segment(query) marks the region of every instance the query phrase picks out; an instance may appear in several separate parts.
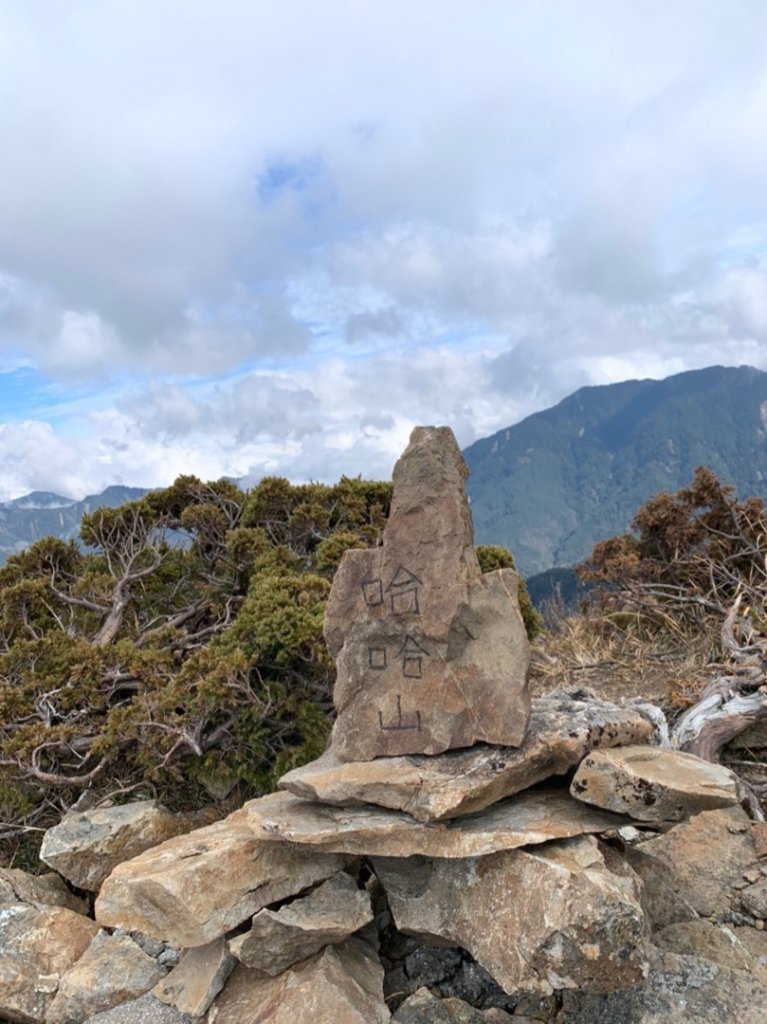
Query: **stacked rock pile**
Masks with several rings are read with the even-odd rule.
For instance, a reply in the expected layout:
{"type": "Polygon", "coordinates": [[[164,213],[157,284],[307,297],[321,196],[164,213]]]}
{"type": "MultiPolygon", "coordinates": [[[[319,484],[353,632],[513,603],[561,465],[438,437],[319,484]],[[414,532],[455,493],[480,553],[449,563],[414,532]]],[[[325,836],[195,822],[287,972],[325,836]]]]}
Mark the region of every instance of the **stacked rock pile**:
{"type": "Polygon", "coordinates": [[[651,1024],[737,1019],[744,1024],[764,1024],[767,993],[767,831],[741,808],[738,778],[720,766],[655,746],[652,721],[639,706],[618,707],[584,690],[528,699],[528,647],[517,601],[517,575],[506,569],[482,576],[475,557],[462,457],[449,430],[419,428],[395,470],[392,512],[380,548],[346,553],[336,576],[327,611],[326,636],[337,663],[336,720],[330,748],[320,759],[283,777],[279,792],[250,802],[226,819],[194,828],[151,804],[72,813],[45,837],[43,860],[79,888],[97,893],[94,922],[57,875],[35,879],[10,870],[0,874],[0,1015],[18,1022],[129,1024],[207,1020],[208,1024],[409,1024],[530,1022],[651,1024]]]}

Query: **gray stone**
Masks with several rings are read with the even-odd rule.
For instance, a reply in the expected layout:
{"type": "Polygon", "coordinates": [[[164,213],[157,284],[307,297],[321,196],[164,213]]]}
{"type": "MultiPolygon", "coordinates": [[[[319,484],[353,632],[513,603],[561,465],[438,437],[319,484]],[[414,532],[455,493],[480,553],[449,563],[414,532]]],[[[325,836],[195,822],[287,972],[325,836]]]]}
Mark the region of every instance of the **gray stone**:
{"type": "Polygon", "coordinates": [[[575,689],[533,700],[529,728],[521,748],[481,746],[431,757],[420,756],[382,757],[372,761],[342,762],[331,751],[309,764],[288,773],[280,780],[279,787],[305,799],[341,806],[369,803],[403,811],[422,821],[442,820],[473,813],[556,775],[562,775],[579,763],[591,749],[649,741],[654,726],[634,708],[622,708],[587,691],[575,689]]]}
{"type": "Polygon", "coordinates": [[[170,968],[175,967],[180,961],[182,953],[181,951],[172,947],[167,947],[161,952],[157,958],[158,965],[170,968]]]}
{"type": "Polygon", "coordinates": [[[176,1008],[162,1003],[150,992],[137,999],[128,1001],[88,1018],[85,1024],[194,1024],[194,1019],[188,1015],[180,1013],[176,1008]]]}
{"type": "Polygon", "coordinates": [[[293,966],[274,978],[240,964],[235,968],[224,990],[208,1012],[208,1024],[304,1024],[387,1024],[391,1016],[383,998],[383,972],[374,947],[362,938],[355,936],[336,946],[329,946],[311,958],[293,966]]]}
{"type": "Polygon", "coordinates": [[[246,966],[260,970],[271,976],[277,975],[294,964],[311,956],[327,945],[341,942],[373,920],[370,897],[367,892],[358,888],[354,880],[347,874],[337,873],[308,894],[277,910],[264,909],[254,916],[250,931],[233,938],[230,943],[232,951],[246,966]]]}
{"type": "Polygon", "coordinates": [[[556,989],[579,987],[585,991],[602,992],[628,987],[642,979],[645,966],[645,922],[639,902],[640,887],[637,878],[612,851],[603,850],[592,836],[552,842],[541,847],[505,852],[465,860],[376,858],[373,865],[386,893],[398,929],[427,941],[440,941],[465,948],[508,994],[522,989],[549,994],[556,989]]]}
{"type": "Polygon", "coordinates": [[[518,575],[509,569],[482,575],[474,550],[472,522],[464,485],[468,470],[450,428],[423,427],[414,429],[408,447],[394,468],[393,503],[380,548],[346,551],[335,576],[326,612],[325,636],[338,668],[333,700],[338,711],[331,741],[335,755],[345,761],[414,753],[432,754],[481,742],[517,747],[524,739],[529,715],[528,681],[529,646],[518,603],[518,575]]]}
{"type": "Polygon", "coordinates": [[[297,893],[343,868],[346,861],[343,856],[313,852],[309,855],[283,844],[259,841],[248,826],[246,812],[239,810],[222,821],[169,840],[118,866],[103,884],[96,905],[96,920],[107,926],[138,930],[178,947],[186,948],[208,944],[238,925],[263,907],[297,893]]]}
{"type": "Polygon", "coordinates": [[[153,800],[68,813],[59,824],[45,832],[40,855],[41,860],[80,888],[97,892],[105,879],[117,865],[174,836],[188,830],[190,826],[188,816],[173,814],[153,800]]]}
{"type": "Polygon", "coordinates": [[[569,1024],[694,1024],[765,1024],[767,1000],[767,987],[748,972],[730,969],[705,958],[651,950],[651,966],[647,982],[628,991],[599,996],[573,991],[563,993],[562,1020],[569,1024]]]}
{"type": "Polygon", "coordinates": [[[633,745],[625,747],[591,751],[582,761],[573,779],[570,790],[573,796],[590,804],[645,821],[678,821],[701,811],[739,804],[741,788],[736,775],[724,766],[706,761],[691,754],[650,746],[633,745]]]}
{"type": "Polygon", "coordinates": [[[407,977],[419,989],[425,986],[433,986],[447,979],[460,969],[463,959],[459,950],[451,948],[445,948],[425,946],[419,946],[405,958],[404,966],[407,977]]]}
{"type": "Polygon", "coordinates": [[[405,857],[416,855],[455,858],[476,856],[588,833],[602,832],[623,825],[624,818],[586,806],[561,789],[546,788],[525,792],[477,813],[439,826],[418,822],[408,814],[369,806],[339,808],[306,801],[282,792],[247,803],[248,820],[259,838],[285,841],[322,850],[351,854],[405,857]]]}
{"type": "Polygon", "coordinates": [[[197,947],[186,952],[176,967],[154,987],[153,994],[162,1002],[173,1006],[180,1011],[193,1017],[202,1016],[222,989],[236,963],[235,957],[230,953],[226,940],[221,938],[207,946],[197,947]]]}
{"type": "Polygon", "coordinates": [[[127,936],[117,937],[99,931],[81,957],[60,980],[57,993],[46,1013],[46,1024],[70,1024],[83,1021],[93,1015],[140,996],[153,987],[163,975],[164,971],[127,936]]]}

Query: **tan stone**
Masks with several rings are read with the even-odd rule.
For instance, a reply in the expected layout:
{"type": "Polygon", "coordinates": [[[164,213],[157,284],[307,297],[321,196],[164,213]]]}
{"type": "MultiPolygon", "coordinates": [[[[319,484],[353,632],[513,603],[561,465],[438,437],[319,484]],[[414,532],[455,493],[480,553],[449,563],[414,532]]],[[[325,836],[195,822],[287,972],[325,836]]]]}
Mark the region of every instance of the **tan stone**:
{"type": "Polygon", "coordinates": [[[248,826],[246,812],[238,811],[222,821],[174,838],[118,866],[103,884],[96,905],[96,920],[107,926],[140,931],[181,948],[204,945],[220,937],[265,906],[296,893],[329,876],[344,866],[345,858],[330,854],[306,853],[270,842],[259,841],[248,826]]]}
{"type": "Polygon", "coordinates": [[[227,941],[221,938],[206,946],[197,947],[186,951],[177,966],[153,988],[153,993],[157,999],[193,1017],[200,1017],[205,1013],[226,982],[236,963],[235,957],[230,953],[227,941]]]}
{"type": "Polygon", "coordinates": [[[623,747],[592,751],[581,763],[569,789],[573,796],[590,804],[645,821],[678,821],[699,812],[740,803],[740,787],[736,775],[724,766],[706,761],[691,754],[645,745],[623,747]]]}
{"type": "Polygon", "coordinates": [[[726,915],[741,909],[740,892],[734,887],[742,881],[743,872],[753,865],[755,858],[751,823],[745,812],[737,806],[704,812],[676,825],[664,834],[626,849],[627,860],[643,881],[643,906],[655,929],[701,916],[712,917],[726,915]]]}
{"type": "Polygon", "coordinates": [[[326,947],[321,953],[290,968],[273,979],[243,965],[236,967],[223,992],[214,1003],[208,1014],[208,1024],[329,1024],[387,1024],[391,1016],[383,1000],[383,971],[374,948],[360,937],[352,937],[339,945],[326,947]]]}
{"type": "Polygon", "coordinates": [[[658,948],[678,954],[702,957],[736,970],[753,970],[757,965],[748,948],[740,940],[734,929],[702,918],[669,925],[655,933],[652,941],[658,948]]]}
{"type": "Polygon", "coordinates": [[[752,826],[752,831],[756,857],[760,859],[767,856],[767,822],[754,822],[752,826]]]}
{"type": "Polygon", "coordinates": [[[104,880],[117,865],[174,836],[190,829],[188,816],[173,814],[152,800],[68,813],[59,824],[48,830],[44,837],[40,855],[41,860],[80,888],[97,892],[104,880]]]}
{"type": "Polygon", "coordinates": [[[87,914],[88,908],[86,901],[75,896],[58,875],[51,873],[36,876],[17,869],[0,868],[0,907],[7,904],[22,903],[31,905],[38,909],[48,906],[65,907],[79,914],[87,914]]]}
{"type": "Polygon", "coordinates": [[[554,990],[575,987],[591,992],[606,992],[635,985],[642,980],[645,966],[645,922],[639,902],[640,883],[615,853],[602,848],[592,836],[552,842],[543,847],[504,852],[467,860],[374,859],[374,868],[384,888],[398,929],[427,941],[443,941],[466,948],[506,992],[513,993],[521,989],[549,994],[554,990]]]}
{"type": "Polygon", "coordinates": [[[258,969],[271,976],[277,975],[292,965],[313,955],[327,945],[341,942],[373,920],[370,896],[367,892],[358,888],[354,880],[347,874],[340,872],[327,880],[310,893],[277,910],[264,909],[254,916],[250,931],[236,937],[230,943],[232,951],[246,966],[258,969]]]}
{"type": "Polygon", "coordinates": [[[0,1019],[26,1024],[43,1020],[64,975],[80,958],[98,930],[93,921],[65,907],[42,903],[38,905],[31,903],[4,901],[0,909],[0,1019]]]}
{"type": "Polygon", "coordinates": [[[767,919],[767,878],[763,878],[759,881],[750,885],[741,892],[741,897],[743,908],[746,912],[759,919],[767,919]]]}
{"type": "Polygon", "coordinates": [[[484,1012],[456,998],[441,999],[432,994],[428,988],[424,987],[419,989],[401,1004],[392,1017],[393,1024],[515,1024],[519,1019],[499,1009],[494,1009],[484,1012]]]}
{"type": "Polygon", "coordinates": [[[752,964],[751,969],[765,987],[767,987],[767,931],[761,930],[756,927],[746,925],[735,927],[733,930],[741,947],[746,949],[750,955],[752,964]]]}
{"type": "Polygon", "coordinates": [[[127,936],[113,936],[99,931],[82,956],[61,979],[57,993],[46,1014],[46,1024],[70,1024],[83,1021],[90,1016],[108,1009],[144,994],[163,976],[164,971],[127,936]]]}
{"type": "Polygon", "coordinates": [[[432,757],[416,756],[381,758],[366,762],[343,763],[330,751],[312,763],[285,774],[278,785],[302,798],[343,806],[368,803],[401,810],[422,821],[443,820],[475,812],[575,766],[591,749],[648,741],[653,731],[652,725],[634,709],[624,708],[600,699],[587,691],[575,690],[533,700],[530,726],[522,746],[516,749],[482,746],[432,757]]]}
{"type": "Polygon", "coordinates": [[[302,845],[309,845],[327,852],[398,857],[418,855],[453,858],[477,856],[586,833],[596,833],[619,827],[626,821],[622,817],[589,807],[571,798],[565,790],[548,787],[524,792],[473,815],[438,825],[419,822],[407,814],[371,806],[341,808],[317,804],[281,792],[245,805],[249,821],[259,839],[278,839],[302,845]]]}
{"type": "Polygon", "coordinates": [[[326,612],[325,636],[338,668],[334,697],[337,715],[332,738],[333,752],[342,760],[369,760],[375,757],[415,753],[432,754],[481,742],[517,747],[524,739],[529,715],[528,676],[529,646],[518,606],[518,576],[510,569],[482,575],[474,549],[471,516],[464,488],[468,471],[450,428],[416,427],[407,448],[394,469],[394,494],[381,548],[346,551],[336,574],[326,612]]]}

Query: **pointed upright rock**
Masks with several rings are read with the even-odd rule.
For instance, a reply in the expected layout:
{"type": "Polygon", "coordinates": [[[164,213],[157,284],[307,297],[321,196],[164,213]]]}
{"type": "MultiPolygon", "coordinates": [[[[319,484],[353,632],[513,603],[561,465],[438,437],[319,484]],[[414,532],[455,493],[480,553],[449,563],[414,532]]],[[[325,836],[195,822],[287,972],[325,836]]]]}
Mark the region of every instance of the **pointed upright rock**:
{"type": "Polygon", "coordinates": [[[394,496],[381,548],[347,551],[336,574],[326,613],[325,635],[338,669],[334,698],[338,716],[333,733],[333,751],[340,760],[370,760],[376,757],[415,753],[432,754],[481,742],[515,747],[523,743],[529,716],[528,677],[529,647],[518,604],[518,576],[509,569],[482,575],[474,550],[472,521],[464,486],[468,471],[450,428],[419,427],[413,431],[408,447],[394,468],[394,496]]]}

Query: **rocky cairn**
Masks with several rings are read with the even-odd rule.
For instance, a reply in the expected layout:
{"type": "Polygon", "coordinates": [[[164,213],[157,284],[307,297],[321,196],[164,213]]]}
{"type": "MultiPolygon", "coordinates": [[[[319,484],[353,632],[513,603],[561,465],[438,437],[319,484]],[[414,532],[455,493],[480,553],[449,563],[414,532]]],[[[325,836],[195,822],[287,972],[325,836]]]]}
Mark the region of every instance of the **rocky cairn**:
{"type": "Polygon", "coordinates": [[[332,751],[341,761],[363,761],[399,754],[438,754],[448,749],[469,747],[478,742],[519,747],[526,733],[530,707],[527,685],[529,649],[517,599],[518,576],[509,569],[482,575],[475,551],[472,522],[464,485],[468,470],[449,428],[417,428],[393,472],[394,488],[391,510],[380,547],[346,552],[336,574],[327,607],[325,637],[338,669],[334,698],[337,716],[332,737],[332,751]]]}
{"type": "Polygon", "coordinates": [[[449,429],[418,428],[395,470],[392,512],[379,549],[347,552],[333,581],[325,632],[337,664],[336,721],[327,753],[282,778],[279,792],[251,801],[227,818],[197,826],[150,803],[71,812],[44,839],[42,858],[60,874],[38,876],[0,870],[0,1018],[24,1024],[175,1024],[203,1020],[210,1024],[441,1024],[532,1024],[651,1024],[734,1019],[750,1024],[767,1020],[767,831],[741,808],[738,779],[724,768],[655,746],[654,726],[639,706],[616,706],[583,689],[528,699],[529,650],[517,600],[518,578],[510,569],[481,575],[474,551],[470,513],[464,492],[465,465],[449,429]],[[60,876],[95,898],[95,921],[60,876]]]}

